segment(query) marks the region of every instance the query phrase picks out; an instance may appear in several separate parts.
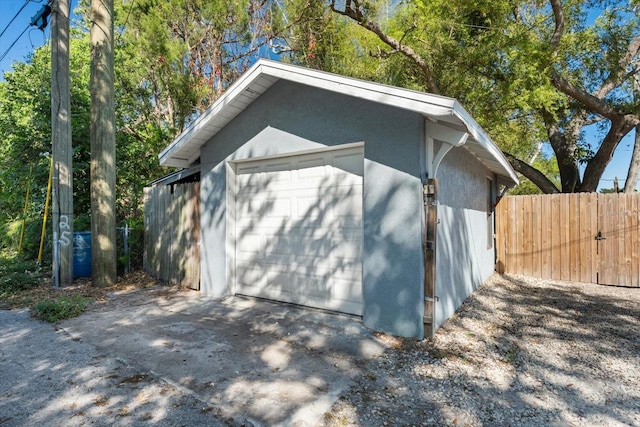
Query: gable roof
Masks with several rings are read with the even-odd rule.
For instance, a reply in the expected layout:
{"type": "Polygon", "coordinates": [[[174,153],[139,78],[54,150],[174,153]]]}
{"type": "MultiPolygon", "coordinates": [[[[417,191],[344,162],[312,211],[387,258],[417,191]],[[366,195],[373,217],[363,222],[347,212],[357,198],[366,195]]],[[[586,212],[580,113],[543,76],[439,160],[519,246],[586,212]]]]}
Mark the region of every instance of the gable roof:
{"type": "Polygon", "coordinates": [[[455,99],[361,80],[269,60],[261,59],[243,75],[210,107],[188,128],[179,135],[159,155],[160,165],[188,168],[199,158],[201,147],[263,93],[279,80],[286,80],[418,113],[436,123],[458,130],[462,130],[470,134],[462,146],[495,173],[505,178],[513,184],[518,184],[518,179],[514,171],[501,151],[481,127],[455,99]]]}

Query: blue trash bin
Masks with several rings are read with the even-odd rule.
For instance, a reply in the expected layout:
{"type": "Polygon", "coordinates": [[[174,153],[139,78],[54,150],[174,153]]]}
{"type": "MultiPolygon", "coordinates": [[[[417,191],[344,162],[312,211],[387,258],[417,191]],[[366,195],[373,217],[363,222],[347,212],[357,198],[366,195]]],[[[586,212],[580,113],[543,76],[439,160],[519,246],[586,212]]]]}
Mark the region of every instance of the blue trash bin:
{"type": "Polygon", "coordinates": [[[91,277],[92,269],[91,232],[74,232],[73,249],[73,277],[91,277]]]}

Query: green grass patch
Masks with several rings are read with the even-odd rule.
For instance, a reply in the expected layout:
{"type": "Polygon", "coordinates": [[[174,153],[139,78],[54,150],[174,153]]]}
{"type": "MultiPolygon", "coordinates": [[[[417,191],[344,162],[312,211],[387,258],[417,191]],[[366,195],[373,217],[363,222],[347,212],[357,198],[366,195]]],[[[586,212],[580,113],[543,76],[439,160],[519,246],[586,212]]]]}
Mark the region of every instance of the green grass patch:
{"type": "Polygon", "coordinates": [[[64,296],[58,298],[54,300],[40,301],[36,303],[33,309],[33,315],[37,318],[49,322],[54,323],[62,320],[79,316],[87,307],[92,302],[91,298],[83,297],[79,295],[75,295],[70,297],[64,296]]]}

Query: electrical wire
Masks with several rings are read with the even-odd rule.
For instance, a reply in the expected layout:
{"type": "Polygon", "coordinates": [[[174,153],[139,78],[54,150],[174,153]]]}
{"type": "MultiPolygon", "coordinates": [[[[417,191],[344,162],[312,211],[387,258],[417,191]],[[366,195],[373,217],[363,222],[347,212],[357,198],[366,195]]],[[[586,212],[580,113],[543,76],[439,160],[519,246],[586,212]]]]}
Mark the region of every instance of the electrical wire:
{"type": "Polygon", "coordinates": [[[0,37],[2,37],[8,28],[18,16],[22,11],[28,4],[30,1],[31,0],[26,0],[24,4],[23,4],[15,15],[10,21],[0,34],[0,37]]]}
{"type": "Polygon", "coordinates": [[[30,25],[27,25],[23,31],[20,34],[12,43],[9,47],[0,57],[0,61],[4,60],[4,59],[7,55],[9,52],[15,45],[24,34],[29,29],[30,25]]]}

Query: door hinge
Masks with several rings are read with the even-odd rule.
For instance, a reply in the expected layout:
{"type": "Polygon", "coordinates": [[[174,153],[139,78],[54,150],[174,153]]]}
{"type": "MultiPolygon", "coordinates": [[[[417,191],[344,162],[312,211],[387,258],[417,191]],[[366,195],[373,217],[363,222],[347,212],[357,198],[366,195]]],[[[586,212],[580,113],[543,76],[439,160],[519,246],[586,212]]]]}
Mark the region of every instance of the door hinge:
{"type": "Polygon", "coordinates": [[[439,297],[437,296],[432,297],[434,298],[430,297],[424,297],[424,301],[427,302],[439,302],[439,297]]]}
{"type": "Polygon", "coordinates": [[[423,187],[423,191],[424,195],[430,196],[434,196],[436,191],[435,190],[435,185],[431,184],[425,184],[423,187]]]}

